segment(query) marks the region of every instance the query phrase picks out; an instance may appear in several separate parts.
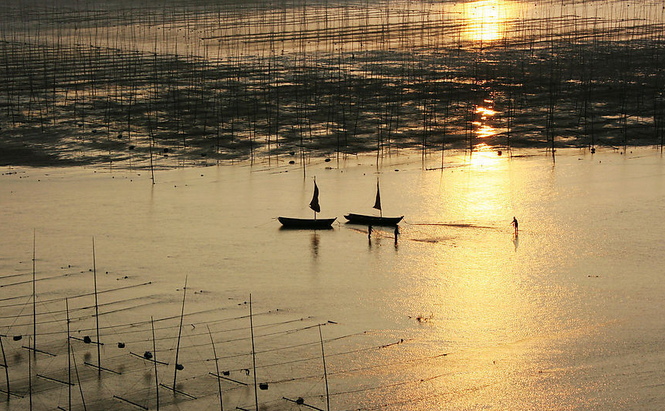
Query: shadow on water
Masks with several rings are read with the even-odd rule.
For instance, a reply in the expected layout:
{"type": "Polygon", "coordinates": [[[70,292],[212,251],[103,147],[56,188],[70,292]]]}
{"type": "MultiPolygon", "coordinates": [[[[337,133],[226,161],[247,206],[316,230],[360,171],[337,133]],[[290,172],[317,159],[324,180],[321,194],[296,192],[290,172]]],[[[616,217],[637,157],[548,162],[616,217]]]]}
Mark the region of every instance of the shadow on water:
{"type": "Polygon", "coordinates": [[[514,246],[515,251],[516,253],[519,245],[519,235],[517,234],[516,233],[513,237],[512,241],[514,246]]]}

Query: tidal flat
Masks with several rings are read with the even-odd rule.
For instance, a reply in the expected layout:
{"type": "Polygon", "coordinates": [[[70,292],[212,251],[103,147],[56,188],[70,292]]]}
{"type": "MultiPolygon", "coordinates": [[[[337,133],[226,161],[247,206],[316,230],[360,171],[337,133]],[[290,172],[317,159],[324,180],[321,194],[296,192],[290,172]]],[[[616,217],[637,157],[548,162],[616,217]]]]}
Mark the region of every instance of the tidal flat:
{"type": "Polygon", "coordinates": [[[663,144],[665,123],[663,42],[665,11],[659,1],[528,2],[496,0],[471,2],[347,1],[219,2],[166,0],[162,2],[113,0],[103,2],[58,0],[20,1],[6,5],[0,12],[0,72],[0,164],[13,165],[131,164],[159,168],[238,160],[307,162],[309,157],[341,157],[367,152],[392,153],[407,148],[418,148],[424,152],[475,147],[478,143],[500,147],[618,147],[663,144]]]}
{"type": "Polygon", "coordinates": [[[662,336],[665,329],[663,294],[665,183],[664,6],[659,1],[514,2],[499,0],[468,2],[392,1],[279,1],[17,0],[0,8],[0,333],[1,349],[0,410],[303,410],[664,410],[662,336]],[[321,217],[338,218],[330,230],[282,230],[277,216],[309,217],[314,181],[320,191],[321,217]],[[398,229],[345,224],[348,212],[371,213],[379,183],[384,215],[405,217],[398,229]],[[520,223],[518,236],[509,224],[515,216],[520,223]]]}
{"type": "MultiPolygon", "coordinates": [[[[220,376],[224,409],[255,409],[254,381],[265,388],[256,390],[260,410],[299,410],[298,398],[322,410],[353,410],[503,409],[660,410],[665,402],[660,385],[664,379],[661,337],[665,330],[662,277],[664,233],[660,217],[665,203],[665,165],[660,149],[648,147],[628,151],[567,149],[558,151],[556,164],[547,153],[531,150],[499,156],[495,150],[451,153],[443,170],[437,155],[423,162],[419,152],[386,158],[378,166],[373,155],[359,156],[335,168],[323,161],[307,166],[259,167],[246,163],[229,166],[192,167],[158,171],[155,185],[146,171],[89,167],[55,168],[5,167],[0,177],[1,331],[12,396],[0,409],[27,410],[31,385],[34,409],[68,408],[70,374],[72,409],[108,410],[156,409],[158,383],[161,409],[220,409],[216,374],[220,376]],[[397,242],[392,229],[375,228],[370,239],[366,227],[342,223],[345,212],[371,212],[378,177],[380,181],[384,215],[405,214],[397,242]],[[320,191],[321,217],[339,217],[332,230],[281,230],[277,215],[308,216],[314,176],[320,191]],[[67,355],[67,311],[70,317],[71,357],[67,355]],[[515,215],[521,223],[515,238],[510,222],[515,215]],[[98,374],[97,364],[109,370],[98,374]]],[[[5,379],[0,372],[0,389],[6,392],[5,379]]]]}

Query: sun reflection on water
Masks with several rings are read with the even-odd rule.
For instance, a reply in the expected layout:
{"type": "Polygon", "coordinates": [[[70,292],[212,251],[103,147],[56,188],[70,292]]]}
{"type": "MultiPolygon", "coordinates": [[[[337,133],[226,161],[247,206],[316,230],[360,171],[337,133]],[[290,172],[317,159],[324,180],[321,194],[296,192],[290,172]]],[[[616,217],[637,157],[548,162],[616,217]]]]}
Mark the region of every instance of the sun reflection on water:
{"type": "Polygon", "coordinates": [[[501,40],[505,35],[506,29],[506,23],[512,14],[510,3],[502,0],[481,0],[463,4],[461,11],[465,25],[465,33],[466,37],[473,41],[481,41],[483,42],[501,40]]]}
{"type": "Polygon", "coordinates": [[[484,143],[480,143],[475,146],[473,151],[467,159],[466,162],[467,165],[479,167],[497,167],[501,165],[502,158],[494,148],[484,143]]]}
{"type": "Polygon", "coordinates": [[[493,100],[485,100],[482,106],[476,106],[475,112],[476,120],[472,123],[474,126],[474,132],[477,138],[486,138],[494,136],[498,133],[497,129],[488,123],[498,113],[493,108],[493,100]]]}

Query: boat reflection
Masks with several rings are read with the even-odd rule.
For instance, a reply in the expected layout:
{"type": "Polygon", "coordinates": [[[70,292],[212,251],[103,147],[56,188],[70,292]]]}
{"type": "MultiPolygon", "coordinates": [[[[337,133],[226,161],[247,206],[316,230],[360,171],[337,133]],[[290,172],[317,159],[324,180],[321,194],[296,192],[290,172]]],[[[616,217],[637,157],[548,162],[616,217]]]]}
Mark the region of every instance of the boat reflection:
{"type": "Polygon", "coordinates": [[[314,232],[313,232],[311,236],[311,240],[312,254],[314,258],[317,258],[319,253],[319,244],[320,238],[318,233],[314,232]]]}

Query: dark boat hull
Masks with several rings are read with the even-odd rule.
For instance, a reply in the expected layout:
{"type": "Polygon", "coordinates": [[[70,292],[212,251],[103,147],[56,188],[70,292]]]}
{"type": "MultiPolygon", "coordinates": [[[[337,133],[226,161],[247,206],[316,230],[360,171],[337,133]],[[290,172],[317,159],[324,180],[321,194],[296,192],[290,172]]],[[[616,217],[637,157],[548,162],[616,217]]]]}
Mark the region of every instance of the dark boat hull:
{"type": "Polygon", "coordinates": [[[403,216],[395,217],[380,217],[367,215],[357,214],[350,213],[344,216],[348,220],[347,223],[365,225],[388,226],[394,226],[398,224],[403,218],[403,216]]]}
{"type": "Polygon", "coordinates": [[[305,229],[330,229],[332,225],[336,218],[324,219],[306,219],[300,218],[278,217],[278,219],[284,228],[305,229]]]}

